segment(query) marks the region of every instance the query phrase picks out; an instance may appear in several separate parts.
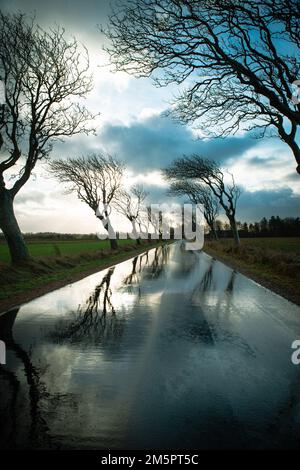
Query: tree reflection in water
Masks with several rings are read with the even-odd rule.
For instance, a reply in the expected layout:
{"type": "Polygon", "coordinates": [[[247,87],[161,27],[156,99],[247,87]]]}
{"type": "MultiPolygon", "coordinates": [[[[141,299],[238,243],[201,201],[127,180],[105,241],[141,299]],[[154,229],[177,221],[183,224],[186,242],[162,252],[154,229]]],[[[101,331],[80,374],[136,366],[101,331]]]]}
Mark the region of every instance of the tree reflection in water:
{"type": "MultiPolygon", "coordinates": [[[[123,333],[125,323],[125,319],[114,309],[111,282],[115,270],[115,266],[106,271],[102,281],[96,287],[87,300],[85,306],[79,306],[78,310],[74,319],[61,319],[56,325],[54,329],[49,335],[52,340],[56,342],[79,342],[88,345],[103,343],[118,344],[123,333]]],[[[162,274],[164,267],[167,262],[169,254],[169,250],[167,246],[160,246],[155,249],[152,260],[147,252],[136,257],[132,260],[131,272],[123,280],[122,285],[125,286],[127,291],[132,293],[137,286],[139,290],[141,278],[157,278],[162,274]]],[[[140,293],[137,289],[137,299],[140,293]]]]}
{"type": "Polygon", "coordinates": [[[24,389],[20,394],[21,384],[17,376],[14,372],[7,370],[5,366],[0,368],[0,381],[4,380],[8,384],[9,388],[1,386],[0,405],[0,413],[2,426],[0,426],[0,447],[4,448],[25,447],[27,439],[31,443],[35,443],[36,447],[43,446],[48,439],[46,422],[42,416],[41,405],[41,399],[49,399],[45,386],[41,380],[42,369],[33,365],[30,352],[25,351],[14,339],[13,334],[13,326],[19,309],[14,309],[0,317],[0,324],[1,338],[6,344],[7,351],[12,351],[17,359],[21,361],[25,375],[28,387],[28,401],[24,396],[24,389]],[[22,423],[16,419],[22,415],[22,423]],[[26,409],[26,405],[29,401],[29,409],[26,409]]]}
{"type": "MultiPolygon", "coordinates": [[[[129,275],[127,275],[123,281],[123,283],[126,287],[127,292],[131,293],[132,294],[137,293],[138,298],[140,298],[141,294],[140,284],[139,282],[140,278],[140,274],[143,268],[143,259],[144,255],[139,255],[141,256],[136,256],[132,261],[132,270],[129,275]]],[[[148,252],[145,261],[145,263],[147,263],[148,257],[148,252]]]]}
{"type": "Polygon", "coordinates": [[[213,278],[213,271],[215,259],[212,259],[209,265],[207,270],[204,275],[199,286],[198,285],[198,289],[202,291],[202,292],[206,292],[210,290],[213,278]]]}
{"type": "Polygon", "coordinates": [[[140,284],[141,278],[142,277],[147,279],[152,278],[158,278],[163,272],[164,266],[166,265],[169,255],[169,250],[167,246],[158,246],[154,251],[152,260],[149,259],[149,253],[148,251],[134,258],[132,262],[132,270],[130,274],[125,277],[123,284],[127,286],[132,288],[140,284]]]}
{"type": "MultiPolygon", "coordinates": [[[[57,409],[75,411],[78,406],[77,398],[71,393],[50,392],[53,387],[49,387],[49,379],[48,375],[50,364],[44,363],[39,359],[35,358],[35,349],[21,346],[13,337],[13,328],[19,309],[15,309],[0,317],[0,337],[6,344],[8,352],[12,352],[16,360],[14,369],[4,366],[0,368],[0,448],[51,448],[56,445],[54,440],[49,437],[50,433],[48,427],[53,415],[57,415],[57,409]]],[[[119,345],[124,329],[126,317],[122,316],[122,311],[114,308],[113,293],[111,283],[115,270],[115,266],[106,271],[101,281],[88,298],[85,304],[80,306],[74,316],[59,320],[45,336],[55,343],[74,343],[79,342],[88,347],[100,343],[108,345],[119,345]]],[[[151,255],[147,252],[133,259],[130,274],[126,275],[120,285],[129,287],[134,286],[139,288],[142,278],[157,278],[163,273],[164,267],[168,259],[168,247],[160,246],[151,255]]]]}
{"type": "Polygon", "coordinates": [[[149,264],[149,260],[147,258],[147,262],[143,269],[143,278],[148,279],[156,279],[160,277],[164,272],[165,267],[169,258],[170,251],[169,246],[165,245],[161,245],[155,249],[152,261],[149,264]]]}
{"type": "Polygon", "coordinates": [[[96,287],[87,300],[85,305],[79,307],[74,320],[60,320],[56,325],[54,331],[50,333],[51,339],[57,342],[78,342],[92,345],[96,343],[110,341],[118,338],[122,335],[123,327],[123,321],[116,316],[116,311],[113,305],[112,296],[112,291],[110,286],[115,267],[108,269],[100,283],[96,287]]]}
{"type": "MultiPolygon", "coordinates": [[[[183,442],[180,428],[187,428],[185,444],[217,444],[225,437],[225,446],[236,442],[236,432],[240,432],[250,444],[260,443],[278,447],[297,446],[299,439],[298,413],[300,388],[297,373],[293,365],[279,364],[278,390],[273,390],[272,374],[266,367],[278,365],[265,348],[264,339],[251,328],[258,317],[250,315],[259,298],[274,301],[274,297],[260,290],[234,272],[203,254],[187,254],[181,263],[184,254],[174,250],[169,268],[165,269],[169,248],[162,247],[99,274],[81,284],[75,284],[71,293],[64,291],[49,297],[44,307],[43,300],[27,305],[17,322],[18,308],[0,317],[0,338],[7,343],[8,365],[0,367],[0,448],[60,448],[133,448],[132,443],[148,443],[155,448],[164,436],[170,436],[170,446],[183,442]],[[85,300],[78,311],[70,309],[77,297],[72,295],[77,288],[85,300]],[[91,294],[84,292],[95,280],[100,281],[91,294]],[[131,287],[142,290],[142,299],[128,291],[131,287]],[[255,301],[244,307],[243,302],[252,293],[255,301]],[[188,276],[185,282],[181,282],[180,266],[188,276]],[[227,376],[236,378],[224,387],[224,380],[227,376]],[[237,424],[235,417],[242,415],[242,420],[237,424]],[[166,282],[162,282],[165,270],[166,282]]],[[[273,348],[279,346],[283,354],[285,346],[279,333],[273,348]]],[[[277,335],[277,320],[272,329],[277,335]]]]}
{"type": "Polygon", "coordinates": [[[237,272],[232,268],[222,290],[214,284],[214,275],[215,277],[215,281],[219,274],[213,269],[218,266],[216,260],[212,258],[201,280],[194,290],[191,298],[197,298],[199,304],[203,306],[203,311],[207,310],[206,301],[210,302],[212,298],[212,293],[214,289],[218,293],[213,304],[214,318],[214,323],[210,322],[209,316],[207,316],[210,333],[214,340],[215,341],[226,343],[231,347],[238,348],[251,357],[255,357],[255,352],[253,349],[244,339],[234,332],[231,323],[235,319],[231,317],[235,313],[234,304],[234,288],[237,272]]]}

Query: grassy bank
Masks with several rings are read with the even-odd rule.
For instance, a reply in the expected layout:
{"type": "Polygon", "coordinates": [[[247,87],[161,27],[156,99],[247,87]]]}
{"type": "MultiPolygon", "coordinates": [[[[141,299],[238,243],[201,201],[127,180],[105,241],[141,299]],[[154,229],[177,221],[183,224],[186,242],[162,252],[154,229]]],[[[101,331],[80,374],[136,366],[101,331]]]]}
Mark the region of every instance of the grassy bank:
{"type": "Polygon", "coordinates": [[[299,285],[300,277],[300,238],[253,238],[249,239],[242,239],[240,248],[235,247],[232,240],[222,240],[218,242],[206,242],[203,250],[212,255],[260,283],[292,301],[300,305],[300,289],[299,285]]]}
{"type": "MultiPolygon", "coordinates": [[[[42,240],[40,241],[28,241],[27,244],[29,251],[31,257],[35,259],[39,258],[65,256],[71,256],[81,254],[90,253],[92,254],[102,249],[109,249],[109,240],[72,240],[64,241],[48,240],[42,240]]],[[[10,260],[9,251],[6,243],[3,240],[0,244],[0,263],[8,264],[10,260]]],[[[130,244],[134,245],[136,241],[128,239],[121,240],[118,243],[120,247],[126,246],[130,244]]]]}
{"type": "MultiPolygon", "coordinates": [[[[118,250],[113,251],[108,248],[99,249],[99,241],[97,249],[86,250],[84,246],[85,242],[81,242],[82,245],[81,250],[77,244],[77,253],[71,255],[53,254],[45,257],[39,256],[34,257],[29,261],[22,265],[14,266],[3,262],[0,268],[0,312],[8,309],[55,289],[112,265],[125,260],[129,258],[161,244],[154,241],[150,243],[144,240],[141,245],[138,245],[131,240],[123,240],[118,250]]],[[[60,243],[73,245],[74,241],[60,243]]]]}

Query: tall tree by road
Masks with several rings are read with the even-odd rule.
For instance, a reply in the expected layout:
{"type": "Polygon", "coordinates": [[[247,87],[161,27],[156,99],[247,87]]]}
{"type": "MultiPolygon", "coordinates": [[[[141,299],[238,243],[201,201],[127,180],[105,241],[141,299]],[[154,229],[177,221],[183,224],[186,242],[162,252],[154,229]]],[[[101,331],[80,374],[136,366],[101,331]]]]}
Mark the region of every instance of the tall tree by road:
{"type": "Polygon", "coordinates": [[[49,164],[49,172],[61,182],[67,185],[67,192],[76,193],[78,198],[89,206],[93,211],[96,217],[99,218],[108,235],[112,249],[116,249],[118,245],[115,232],[110,221],[110,213],[113,203],[116,199],[121,188],[123,172],[124,167],[122,163],[110,156],[99,154],[91,154],[86,157],[70,158],[63,160],[52,160],[49,164]]]}
{"type": "Polygon", "coordinates": [[[118,196],[115,200],[114,205],[118,211],[122,214],[131,222],[133,231],[133,236],[136,240],[138,244],[140,244],[141,230],[137,231],[137,223],[141,229],[142,222],[141,217],[144,203],[148,195],[148,194],[141,185],[135,185],[128,191],[123,189],[120,191],[118,196]]]}
{"type": "Polygon", "coordinates": [[[218,241],[218,237],[216,229],[216,218],[219,212],[219,203],[216,197],[208,187],[206,187],[202,184],[192,182],[185,180],[172,182],[169,189],[168,194],[172,196],[187,196],[193,204],[202,204],[203,208],[203,215],[213,237],[218,241]]]}
{"type": "Polygon", "coordinates": [[[63,29],[58,28],[45,31],[38,27],[33,20],[28,21],[23,14],[5,15],[0,12],[0,75],[5,91],[5,102],[0,104],[0,228],[3,232],[9,248],[12,261],[19,262],[28,259],[28,252],[14,213],[14,200],[19,191],[29,179],[38,161],[48,156],[52,148],[53,142],[67,136],[91,131],[90,121],[93,117],[80,101],[92,88],[92,81],[88,73],[89,65],[87,53],[80,49],[75,39],[67,40],[63,29]],[[7,187],[14,172],[15,174],[14,183],[7,187]]]}
{"type": "Polygon", "coordinates": [[[164,171],[166,178],[172,182],[190,181],[206,185],[217,199],[220,205],[224,210],[230,224],[235,242],[238,246],[240,242],[235,215],[236,215],[236,211],[237,201],[240,195],[240,189],[236,186],[233,175],[229,174],[230,181],[229,183],[225,181],[225,174],[216,162],[202,157],[198,155],[193,155],[189,157],[185,156],[182,158],[177,159],[166,169],[164,171]]]}
{"type": "Polygon", "coordinates": [[[300,150],[297,134],[300,122],[300,102],[293,99],[293,83],[299,78],[300,48],[300,0],[129,0],[124,3],[117,3],[110,17],[110,23],[106,35],[112,41],[108,49],[114,69],[126,71],[140,77],[152,76],[160,87],[171,83],[186,84],[186,90],[179,95],[172,112],[176,118],[185,123],[196,122],[202,133],[217,136],[224,136],[237,132],[240,128],[259,129],[258,135],[276,134],[291,148],[297,163],[297,172],[300,173],[300,150]]]}

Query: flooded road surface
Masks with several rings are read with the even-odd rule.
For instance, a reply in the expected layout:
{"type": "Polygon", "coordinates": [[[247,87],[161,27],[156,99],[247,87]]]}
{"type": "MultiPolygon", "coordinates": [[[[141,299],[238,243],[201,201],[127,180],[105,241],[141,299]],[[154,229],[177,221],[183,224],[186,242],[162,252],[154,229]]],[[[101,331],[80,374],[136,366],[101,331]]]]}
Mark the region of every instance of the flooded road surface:
{"type": "Polygon", "coordinates": [[[300,447],[300,366],[291,364],[292,342],[300,337],[300,308],[256,284],[203,253],[187,252],[178,244],[167,247],[161,247],[48,294],[0,317],[0,338],[7,343],[7,365],[0,367],[0,447],[16,448],[141,449],[262,448],[300,447]]]}

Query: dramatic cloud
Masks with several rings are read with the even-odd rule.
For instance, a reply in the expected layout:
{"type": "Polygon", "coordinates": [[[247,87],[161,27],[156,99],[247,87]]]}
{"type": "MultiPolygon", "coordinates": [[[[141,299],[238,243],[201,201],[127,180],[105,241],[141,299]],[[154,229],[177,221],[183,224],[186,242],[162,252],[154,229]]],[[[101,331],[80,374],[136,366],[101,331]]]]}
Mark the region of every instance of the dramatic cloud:
{"type": "Polygon", "coordinates": [[[197,153],[222,163],[229,159],[240,156],[246,151],[258,144],[257,141],[249,136],[235,137],[229,137],[225,139],[200,140],[195,138],[192,132],[188,127],[177,124],[169,118],[159,115],[143,120],[134,122],[129,126],[122,125],[106,124],[99,135],[99,140],[102,146],[106,148],[109,153],[115,154],[126,161],[128,165],[138,171],[152,170],[162,168],[168,165],[174,158],[179,157],[185,154],[197,153]]]}
{"type": "Polygon", "coordinates": [[[257,221],[264,217],[269,217],[273,215],[283,217],[291,217],[300,216],[300,195],[295,195],[289,187],[277,190],[262,190],[253,192],[243,191],[239,201],[237,218],[242,220],[251,221],[257,221]]]}

